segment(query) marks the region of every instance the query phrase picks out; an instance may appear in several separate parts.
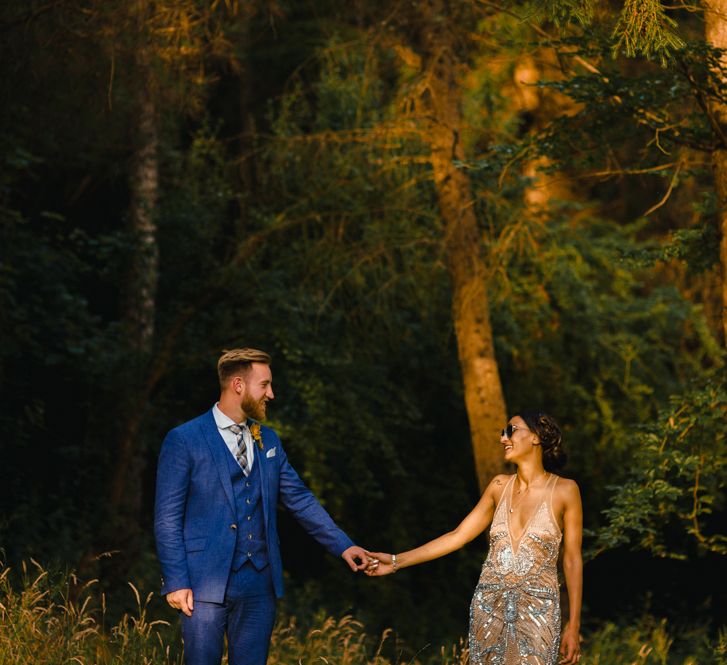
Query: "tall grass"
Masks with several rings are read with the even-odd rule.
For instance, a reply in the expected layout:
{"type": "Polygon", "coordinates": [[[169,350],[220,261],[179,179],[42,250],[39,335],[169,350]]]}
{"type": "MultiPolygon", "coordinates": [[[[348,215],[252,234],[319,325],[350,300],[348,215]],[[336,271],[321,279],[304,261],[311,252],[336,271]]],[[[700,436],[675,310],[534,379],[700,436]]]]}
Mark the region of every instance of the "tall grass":
{"type": "Polygon", "coordinates": [[[36,562],[31,560],[31,567],[23,562],[19,584],[11,585],[11,568],[4,568],[0,576],[0,665],[62,665],[75,663],[79,665],[169,665],[181,663],[181,658],[171,657],[171,650],[163,638],[159,628],[170,625],[166,621],[148,619],[148,604],[153,594],[148,594],[143,601],[136,587],[129,585],[136,601],[137,609],[134,615],[124,614],[115,625],[106,629],[106,604],[104,594],[97,592],[96,579],[82,584],[72,572],[56,580],[36,562]]]}
{"type": "MultiPolygon", "coordinates": [[[[111,625],[107,625],[106,599],[95,580],[83,584],[74,574],[52,575],[33,560],[13,575],[8,567],[0,572],[0,665],[181,665],[182,660],[177,627],[163,620],[149,618],[152,593],[143,596],[133,584],[128,585],[136,609],[124,614],[111,625]]],[[[426,648],[413,656],[406,656],[388,629],[379,637],[369,636],[361,623],[348,616],[336,619],[318,613],[310,623],[315,628],[303,629],[294,617],[283,618],[274,629],[268,665],[467,665],[469,656],[464,641],[440,649],[426,648]]],[[[710,643],[704,630],[676,639],[668,631],[665,622],[646,617],[634,625],[624,629],[608,623],[591,633],[584,642],[582,665],[727,665],[727,632],[722,631],[716,641],[710,643]]]]}
{"type": "MultiPolygon", "coordinates": [[[[384,651],[396,652],[396,646],[392,641],[392,630],[385,630],[379,639],[372,639],[366,634],[363,624],[348,616],[338,619],[319,614],[313,623],[318,627],[307,631],[300,631],[295,618],[290,618],[277,625],[271,641],[269,665],[286,665],[297,664],[308,665],[329,663],[335,665],[417,665],[422,662],[416,657],[410,659],[403,657],[401,653],[393,660],[383,655],[384,651]]],[[[428,663],[441,663],[445,665],[465,665],[468,661],[467,651],[460,646],[447,650],[442,648],[436,659],[429,658],[428,663]]]]}
{"type": "Polygon", "coordinates": [[[666,620],[657,620],[650,616],[645,616],[633,625],[624,627],[608,622],[591,634],[584,645],[581,665],[727,665],[727,633],[722,631],[715,642],[710,641],[704,628],[693,630],[689,634],[668,633],[666,620]],[[680,636],[678,642],[674,635],[680,636]]]}

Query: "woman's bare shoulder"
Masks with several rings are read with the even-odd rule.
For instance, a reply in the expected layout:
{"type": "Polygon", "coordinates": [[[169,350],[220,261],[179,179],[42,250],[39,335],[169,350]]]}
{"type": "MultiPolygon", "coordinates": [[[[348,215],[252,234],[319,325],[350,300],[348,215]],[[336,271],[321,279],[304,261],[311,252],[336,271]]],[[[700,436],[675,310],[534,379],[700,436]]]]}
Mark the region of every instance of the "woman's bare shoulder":
{"type": "Polygon", "coordinates": [[[485,491],[485,495],[490,495],[497,504],[507,484],[512,477],[512,475],[504,474],[497,474],[492,478],[485,491]]]}
{"type": "Polygon", "coordinates": [[[495,486],[500,486],[504,487],[507,483],[513,476],[515,474],[497,474],[490,480],[490,485],[495,486]]]}
{"type": "Polygon", "coordinates": [[[555,492],[565,500],[579,498],[580,494],[579,488],[577,482],[574,480],[558,476],[555,488],[555,492]]]}

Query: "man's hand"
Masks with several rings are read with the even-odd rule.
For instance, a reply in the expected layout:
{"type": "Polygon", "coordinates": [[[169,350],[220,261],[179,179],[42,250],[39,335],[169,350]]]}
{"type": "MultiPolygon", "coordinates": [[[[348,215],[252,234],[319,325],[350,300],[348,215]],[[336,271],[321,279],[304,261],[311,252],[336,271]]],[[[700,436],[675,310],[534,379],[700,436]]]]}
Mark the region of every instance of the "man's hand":
{"type": "Polygon", "coordinates": [[[349,566],[353,572],[366,569],[370,562],[365,550],[358,546],[351,546],[342,553],[341,556],[349,566]],[[361,562],[359,563],[355,562],[357,558],[361,562]]]}
{"type": "Polygon", "coordinates": [[[180,589],[166,595],[166,599],[169,605],[173,608],[182,611],[186,616],[191,617],[193,610],[193,594],[192,589],[180,589]]]}

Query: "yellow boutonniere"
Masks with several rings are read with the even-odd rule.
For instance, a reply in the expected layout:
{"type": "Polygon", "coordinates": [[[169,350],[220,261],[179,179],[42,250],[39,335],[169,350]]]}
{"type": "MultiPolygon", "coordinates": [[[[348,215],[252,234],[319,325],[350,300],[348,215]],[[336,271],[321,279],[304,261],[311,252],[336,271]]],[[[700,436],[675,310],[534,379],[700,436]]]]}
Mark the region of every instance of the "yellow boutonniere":
{"type": "Polygon", "coordinates": [[[261,432],[261,428],[259,423],[253,423],[249,428],[253,438],[257,443],[258,448],[261,450],[263,449],[263,444],[261,432]]]}

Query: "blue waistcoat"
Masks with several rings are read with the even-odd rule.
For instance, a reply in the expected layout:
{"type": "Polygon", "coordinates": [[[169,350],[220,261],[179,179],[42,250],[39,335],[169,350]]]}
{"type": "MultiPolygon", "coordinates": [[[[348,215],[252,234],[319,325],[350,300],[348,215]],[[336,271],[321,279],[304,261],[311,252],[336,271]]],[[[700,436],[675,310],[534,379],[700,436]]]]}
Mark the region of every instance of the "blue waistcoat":
{"type": "Polygon", "coordinates": [[[255,460],[250,474],[246,477],[231,452],[227,457],[233,491],[236,514],[236,543],[231,566],[231,570],[236,571],[249,561],[259,571],[269,564],[268,552],[265,537],[265,526],[262,505],[259,460],[255,460]]]}

